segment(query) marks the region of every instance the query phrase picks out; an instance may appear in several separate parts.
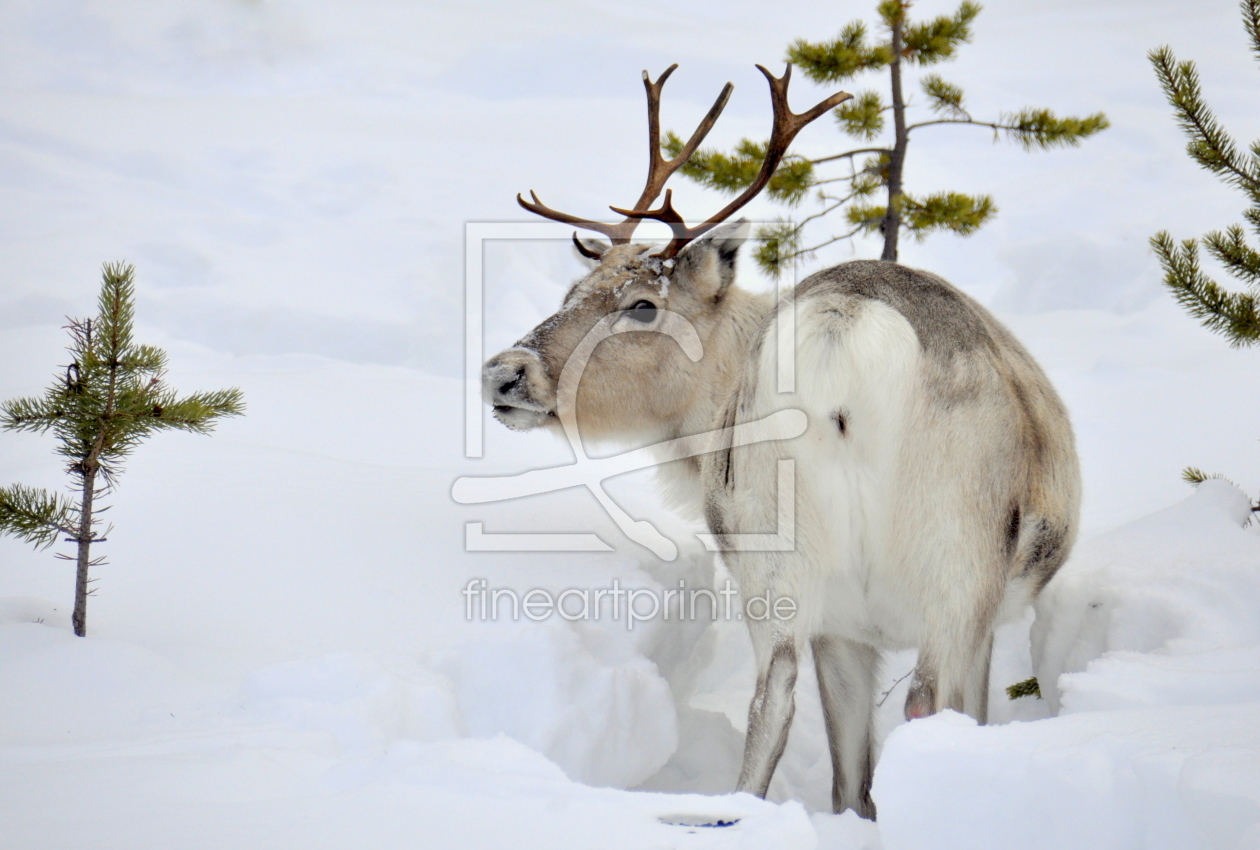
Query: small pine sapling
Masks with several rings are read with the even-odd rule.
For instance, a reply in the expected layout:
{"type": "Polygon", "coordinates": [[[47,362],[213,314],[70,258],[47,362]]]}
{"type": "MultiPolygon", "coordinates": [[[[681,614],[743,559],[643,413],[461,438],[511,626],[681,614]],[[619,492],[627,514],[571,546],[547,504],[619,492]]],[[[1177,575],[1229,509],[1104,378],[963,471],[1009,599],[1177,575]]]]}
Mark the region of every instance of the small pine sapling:
{"type": "Polygon", "coordinates": [[[75,602],[72,620],[76,636],[85,636],[90,569],[104,562],[91,556],[91,544],[104,542],[106,534],[98,533],[100,506],[97,499],[113,490],[125,459],[142,440],[158,430],[173,429],[209,434],[220,417],[242,415],[244,408],[241,391],[235,388],[180,397],[162,382],[168,356],[159,348],[133,343],[134,297],[134,268],[127,264],[105,264],[97,318],[69,321],[71,362],[41,397],[17,398],[0,404],[0,427],[10,431],[54,432],[60,444],[58,450],[72,479],[72,498],[19,484],[0,488],[0,533],[8,533],[44,549],[52,545],[60,534],[77,546],[77,556],[57,555],[77,563],[75,602]]]}

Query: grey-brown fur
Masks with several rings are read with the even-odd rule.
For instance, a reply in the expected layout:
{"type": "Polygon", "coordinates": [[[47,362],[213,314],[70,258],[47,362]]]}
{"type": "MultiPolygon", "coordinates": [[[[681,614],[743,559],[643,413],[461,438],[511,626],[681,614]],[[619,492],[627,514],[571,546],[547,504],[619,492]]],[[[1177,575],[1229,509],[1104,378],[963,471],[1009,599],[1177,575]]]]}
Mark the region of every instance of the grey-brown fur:
{"type": "Polygon", "coordinates": [[[601,343],[585,372],[575,408],[584,438],[610,437],[642,445],[756,420],[786,407],[805,411],[810,427],[797,439],[728,448],[661,468],[670,498],[705,519],[744,595],[797,599],[800,613],[789,621],[749,622],[759,672],[738,788],[764,794],[788,736],[799,659],[809,644],[819,676],[833,766],[834,807],[875,815],[869,793],[873,755],[872,711],[881,650],[918,647],[919,659],[905,710],[909,717],[952,708],[985,720],[993,629],[1003,617],[1018,614],[1052,577],[1071,549],[1078,522],[1080,484],[1072,433],[1065,409],[1041,370],[1008,331],[971,298],[934,275],[883,262],[849,262],[807,277],[793,293],[797,339],[795,392],[776,392],[772,301],[732,284],[740,233],[727,227],[687,247],[661,286],[641,245],[608,247],[593,272],[571,290],[560,313],[485,366],[486,396],[510,427],[555,427],[555,376],[578,340],[608,311],[629,309],[636,298],[688,318],[705,348],[700,362],[691,362],[663,334],[620,334],[601,343]],[[775,530],[778,463],[792,460],[795,478],[795,544],[792,551],[741,551],[735,535],[775,530]]]}
{"type": "Polygon", "coordinates": [[[963,352],[992,342],[983,314],[977,314],[975,302],[935,275],[884,261],[868,260],[850,262],[812,274],[798,285],[796,293],[798,299],[824,290],[885,302],[908,320],[925,350],[947,357],[956,352],[963,352]]]}

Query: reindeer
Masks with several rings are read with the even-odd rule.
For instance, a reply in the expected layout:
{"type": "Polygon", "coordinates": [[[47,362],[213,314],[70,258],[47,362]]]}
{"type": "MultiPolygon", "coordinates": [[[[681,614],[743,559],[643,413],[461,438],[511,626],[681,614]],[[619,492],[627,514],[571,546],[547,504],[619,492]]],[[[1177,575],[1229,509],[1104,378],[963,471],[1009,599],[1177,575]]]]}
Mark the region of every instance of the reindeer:
{"type": "Polygon", "coordinates": [[[796,322],[796,379],[791,392],[777,392],[773,298],[735,285],[736,257],[748,224],[720,225],[763,190],[799,130],[851,95],[839,92],[801,115],[789,110],[787,94],[791,65],[780,79],[758,66],[769,82],[774,118],[765,160],[749,188],[705,222],[690,228],[674,209],[670,190],[656,210],[649,207],[713,126],[732,91],[729,82],[681,152],[670,161],[661,154],[658,117],[661,88],[676,64],[654,81],[644,72],[648,104],[650,167],[644,192],[619,224],[587,220],[517,197],[526,210],[608,236],[609,242],[572,237],[592,271],[570,288],[559,311],[483,366],[483,392],[499,421],[511,429],[561,428],[565,401],[556,388],[565,362],[596,325],[611,318],[649,332],[678,315],[694,328],[704,355],[695,361],[662,332],[608,334],[594,349],[569,404],[584,437],[651,445],[713,430],[728,435],[703,454],[662,466],[671,494],[704,518],[743,594],[796,600],[796,617],[748,622],[758,671],[737,789],[764,796],[789,735],[798,665],[807,644],[816,669],[833,767],[832,807],[872,818],[874,686],[882,650],[919,649],[904,712],[908,720],[952,708],[985,723],[993,636],[996,625],[1024,610],[1061,566],[1075,540],[1081,487],[1073,435],[1064,405],[1034,359],[988,311],[944,279],[888,261],[853,261],[809,275],[789,295],[796,322]],[[740,535],[775,527],[778,464],[791,461],[796,530],[791,551],[752,551],[730,544],[740,535]],[[805,432],[792,439],[739,443],[728,436],[736,428],[789,407],[806,412],[805,432]],[[666,223],[674,236],[662,250],[630,241],[643,218],[666,223]]]}

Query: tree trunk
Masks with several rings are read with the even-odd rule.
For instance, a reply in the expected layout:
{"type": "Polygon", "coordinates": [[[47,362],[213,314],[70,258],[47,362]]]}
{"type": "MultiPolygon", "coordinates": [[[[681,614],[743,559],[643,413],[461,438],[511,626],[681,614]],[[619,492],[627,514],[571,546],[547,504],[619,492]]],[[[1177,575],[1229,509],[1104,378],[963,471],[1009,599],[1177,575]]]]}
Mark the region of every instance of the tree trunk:
{"type": "Polygon", "coordinates": [[[72,621],[75,634],[81,637],[86,636],[86,609],[88,592],[90,557],[90,548],[92,540],[92,517],[96,470],[95,467],[88,467],[84,474],[79,528],[77,538],[78,545],[75,600],[72,621]]]}
{"type": "MultiPolygon", "coordinates": [[[[86,609],[88,593],[89,571],[91,565],[90,548],[94,538],[92,525],[93,505],[95,493],[95,479],[100,467],[100,458],[107,445],[110,435],[110,421],[114,414],[116,402],[120,347],[116,338],[109,341],[109,381],[104,410],[99,421],[99,426],[92,451],[81,462],[83,484],[78,541],[75,605],[72,618],[75,634],[81,637],[86,636],[86,609]]],[[[114,328],[118,329],[116,314],[114,328]]],[[[112,306],[119,306],[116,300],[112,306]]]]}
{"type": "Polygon", "coordinates": [[[902,173],[908,139],[906,128],[904,99],[902,92],[901,69],[901,58],[904,47],[902,33],[902,20],[899,16],[892,28],[891,40],[892,60],[890,67],[891,81],[891,95],[894,121],[895,141],[889,164],[886,214],[880,226],[885,239],[881,260],[896,261],[898,257],[898,239],[901,221],[900,208],[902,193],[902,173]]]}

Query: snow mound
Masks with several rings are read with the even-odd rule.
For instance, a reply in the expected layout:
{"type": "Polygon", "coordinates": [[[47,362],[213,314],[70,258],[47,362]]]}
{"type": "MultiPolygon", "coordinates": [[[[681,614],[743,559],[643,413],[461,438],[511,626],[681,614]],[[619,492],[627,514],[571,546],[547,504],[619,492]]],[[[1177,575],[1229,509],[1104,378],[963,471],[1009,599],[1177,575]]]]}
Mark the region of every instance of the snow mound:
{"type": "Polygon", "coordinates": [[[572,778],[589,784],[620,787],[632,787],[658,772],[678,747],[678,732],[673,698],[668,683],[659,675],[656,666],[640,654],[618,662],[605,662],[590,651],[572,628],[526,628],[502,639],[477,641],[463,646],[445,665],[453,683],[466,733],[480,738],[504,734],[548,756],[572,778]]]}
{"type": "Polygon", "coordinates": [[[950,712],[899,727],[888,740],[873,791],[879,810],[880,832],[884,848],[1099,848],[1255,848],[1260,828],[1260,702],[1223,707],[1091,712],[1027,723],[979,728],[972,719],[950,712]]]}
{"type": "MultiPolygon", "coordinates": [[[[1116,693],[1117,702],[1109,702],[1101,695],[1116,688],[1114,675],[1127,664],[1164,666],[1165,673],[1195,665],[1192,657],[1224,648],[1260,645],[1260,537],[1250,522],[1250,500],[1235,487],[1221,480],[1208,480],[1186,501],[1085,543],[1039,598],[1032,638],[1035,665],[1043,693],[1053,711],[1092,709],[1137,705],[1182,704],[1200,699],[1194,687],[1169,693],[1166,701],[1144,701],[1134,692],[1116,693]],[[1088,670],[1091,662],[1104,657],[1101,667],[1088,670]],[[1168,656],[1180,657],[1170,666],[1162,660],[1168,656]],[[1161,661],[1144,661],[1149,653],[1161,661]]],[[[1260,691],[1243,689],[1235,698],[1260,698],[1260,691]]],[[[1209,668],[1220,661],[1203,657],[1209,668]]]]}
{"type": "Polygon", "coordinates": [[[389,671],[376,656],[363,652],[341,652],[310,659],[303,659],[265,668],[250,675],[242,687],[245,709],[277,720],[295,729],[325,731],[335,739],[339,752],[350,755],[377,754],[398,738],[431,741],[457,737],[460,728],[449,683],[417,664],[405,671],[389,671]]]}
{"type": "Polygon", "coordinates": [[[1182,503],[1084,543],[1038,600],[1032,633],[1034,666],[1046,701],[1057,718],[980,728],[969,718],[950,713],[897,727],[887,740],[873,788],[883,847],[1090,848],[1239,848],[1260,846],[1260,538],[1246,496],[1224,481],[1208,481],[1182,503]]]}
{"type": "Polygon", "coordinates": [[[45,599],[24,596],[0,598],[0,625],[19,624],[24,623],[45,624],[53,627],[71,629],[71,612],[69,607],[63,604],[59,605],[45,599]]]}
{"type": "Polygon", "coordinates": [[[65,629],[30,622],[0,626],[0,679],[5,697],[0,701],[0,747],[62,746],[108,739],[169,733],[191,715],[202,715],[216,705],[216,693],[209,684],[192,677],[158,654],[130,643],[106,640],[82,640],[65,629]]]}

